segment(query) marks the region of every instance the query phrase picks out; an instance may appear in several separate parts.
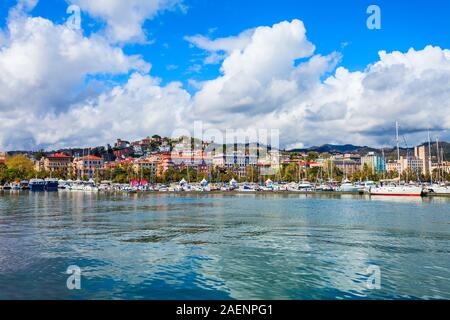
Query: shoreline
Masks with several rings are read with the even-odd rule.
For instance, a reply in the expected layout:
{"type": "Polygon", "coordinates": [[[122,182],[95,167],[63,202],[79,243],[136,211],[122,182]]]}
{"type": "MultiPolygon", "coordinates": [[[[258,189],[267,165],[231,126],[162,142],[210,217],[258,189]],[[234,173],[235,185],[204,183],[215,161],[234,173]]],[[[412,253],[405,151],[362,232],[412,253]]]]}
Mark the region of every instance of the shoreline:
{"type": "MultiPolygon", "coordinates": [[[[42,191],[40,192],[34,192],[27,190],[6,190],[0,189],[0,193],[4,194],[7,193],[15,193],[13,194],[22,193],[60,193],[58,192],[67,193],[90,194],[151,194],[155,195],[159,194],[182,195],[302,195],[321,196],[319,195],[328,196],[335,196],[348,195],[364,197],[364,196],[375,197],[379,198],[384,197],[389,198],[389,196],[384,196],[370,195],[366,193],[356,192],[325,191],[283,191],[209,191],[205,192],[199,191],[181,191],[177,192],[171,191],[141,191],[131,192],[116,190],[110,190],[94,192],[78,191],[67,191],[63,190],[51,192],[42,191]]],[[[450,194],[436,194],[430,193],[422,197],[414,197],[416,198],[439,197],[450,198],[450,194]]]]}

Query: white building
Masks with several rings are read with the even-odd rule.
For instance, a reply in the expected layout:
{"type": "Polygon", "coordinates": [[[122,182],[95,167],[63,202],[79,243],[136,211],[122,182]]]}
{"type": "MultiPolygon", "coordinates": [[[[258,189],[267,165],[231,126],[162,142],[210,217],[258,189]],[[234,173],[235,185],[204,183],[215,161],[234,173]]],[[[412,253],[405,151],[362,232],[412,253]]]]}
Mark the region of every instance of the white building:
{"type": "Polygon", "coordinates": [[[256,154],[245,154],[237,152],[222,154],[218,154],[213,157],[213,165],[217,167],[225,168],[230,169],[237,169],[239,176],[246,176],[246,168],[249,166],[256,166],[258,162],[258,158],[256,154]]]}

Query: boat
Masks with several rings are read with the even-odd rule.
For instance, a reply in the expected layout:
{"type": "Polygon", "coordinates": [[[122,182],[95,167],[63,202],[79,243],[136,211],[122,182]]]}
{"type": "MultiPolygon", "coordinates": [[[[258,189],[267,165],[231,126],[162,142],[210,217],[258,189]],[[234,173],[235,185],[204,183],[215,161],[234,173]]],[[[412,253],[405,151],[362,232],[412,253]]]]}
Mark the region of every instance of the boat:
{"type": "Polygon", "coordinates": [[[24,180],[20,182],[21,189],[24,190],[28,190],[30,189],[29,185],[29,181],[28,180],[24,180]]]}
{"type": "Polygon", "coordinates": [[[48,178],[44,180],[45,186],[45,191],[50,191],[50,192],[54,191],[58,191],[58,185],[59,187],[58,179],[48,178]]]}
{"type": "Polygon", "coordinates": [[[21,186],[20,182],[13,182],[15,183],[10,184],[11,190],[18,191],[22,189],[21,186]]]}
{"type": "Polygon", "coordinates": [[[41,179],[31,179],[29,183],[29,185],[30,191],[34,192],[39,191],[45,191],[45,180],[41,179]]]}
{"type": "Polygon", "coordinates": [[[432,194],[441,194],[450,195],[450,187],[445,185],[441,185],[435,184],[430,186],[426,189],[432,194]]]}
{"type": "Polygon", "coordinates": [[[240,186],[238,190],[240,192],[254,192],[257,190],[247,185],[242,185],[244,186],[240,186]]]}
{"type": "Polygon", "coordinates": [[[360,188],[352,183],[348,180],[344,180],[343,182],[337,190],[339,192],[350,192],[354,193],[359,192],[360,188]]]}
{"type": "Polygon", "coordinates": [[[64,189],[62,190],[66,189],[67,183],[66,181],[61,179],[62,180],[58,180],[58,189],[64,189]]]}
{"type": "Polygon", "coordinates": [[[424,189],[419,186],[403,185],[387,185],[389,186],[372,187],[368,190],[370,195],[379,196],[405,196],[420,197],[425,195],[424,189]]]}
{"type": "Polygon", "coordinates": [[[369,193],[369,191],[372,187],[373,188],[377,187],[376,183],[374,181],[366,180],[368,181],[358,183],[357,185],[358,187],[358,191],[361,193],[369,193]]]}
{"type": "Polygon", "coordinates": [[[3,186],[3,190],[11,190],[12,188],[12,187],[9,183],[5,183],[3,186]]]}
{"type": "Polygon", "coordinates": [[[98,192],[99,190],[94,181],[92,179],[87,182],[79,180],[78,180],[67,185],[66,188],[67,190],[72,191],[92,192],[98,192]]]}
{"type": "Polygon", "coordinates": [[[303,181],[298,184],[298,190],[302,192],[311,192],[315,190],[314,185],[308,181],[303,181]]]}
{"type": "MultiPolygon", "coordinates": [[[[386,196],[421,197],[426,195],[425,189],[421,186],[412,185],[404,184],[405,185],[400,184],[401,178],[401,172],[402,171],[398,170],[398,184],[391,184],[386,186],[372,187],[369,188],[369,194],[376,196],[386,196]]],[[[398,163],[400,163],[400,156],[399,133],[399,125],[396,121],[396,131],[397,151],[398,163]]]]}
{"type": "Polygon", "coordinates": [[[314,189],[317,191],[327,192],[331,192],[335,190],[334,189],[331,185],[325,184],[321,184],[319,185],[314,189]]]}

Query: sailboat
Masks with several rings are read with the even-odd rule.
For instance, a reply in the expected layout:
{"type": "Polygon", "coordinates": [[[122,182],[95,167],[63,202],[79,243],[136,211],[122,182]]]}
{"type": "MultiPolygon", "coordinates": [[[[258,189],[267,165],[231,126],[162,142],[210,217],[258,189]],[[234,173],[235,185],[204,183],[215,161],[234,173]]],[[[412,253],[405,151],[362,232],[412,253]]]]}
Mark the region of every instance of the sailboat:
{"type": "MultiPolygon", "coordinates": [[[[411,185],[400,185],[401,177],[401,171],[398,167],[398,177],[399,185],[392,185],[376,187],[369,188],[369,194],[376,196],[403,196],[420,197],[424,195],[424,191],[422,187],[411,185]]],[[[399,133],[398,122],[396,122],[396,137],[397,145],[398,165],[400,165],[400,156],[399,137],[399,133]]]]}

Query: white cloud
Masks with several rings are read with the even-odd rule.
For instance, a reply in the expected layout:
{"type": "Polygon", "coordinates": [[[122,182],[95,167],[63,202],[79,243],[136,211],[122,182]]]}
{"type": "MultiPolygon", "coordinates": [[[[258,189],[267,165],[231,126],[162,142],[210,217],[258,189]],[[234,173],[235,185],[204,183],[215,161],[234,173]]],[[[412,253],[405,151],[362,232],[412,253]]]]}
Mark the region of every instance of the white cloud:
{"type": "MultiPolygon", "coordinates": [[[[237,50],[239,51],[245,48],[250,42],[255,29],[250,29],[246,30],[237,36],[226,37],[222,38],[218,38],[213,40],[203,35],[187,36],[185,38],[191,45],[199,48],[210,53],[204,61],[207,64],[213,64],[221,62],[226,56],[237,50]]],[[[208,33],[212,33],[211,31],[208,33]]]]}
{"type": "Polygon", "coordinates": [[[81,10],[86,12],[90,15],[102,19],[107,23],[106,33],[111,41],[118,42],[143,42],[147,41],[147,37],[143,29],[143,25],[146,20],[154,18],[158,13],[169,10],[179,9],[185,11],[187,7],[183,4],[183,0],[129,0],[125,1],[121,0],[70,0],[71,3],[80,6],[81,10]]]}
{"type": "Polygon", "coordinates": [[[201,118],[223,127],[277,128],[281,130],[281,138],[284,145],[307,145],[325,143],[347,143],[380,145],[393,143],[393,123],[398,119],[411,144],[424,141],[426,128],[445,129],[450,128],[450,93],[448,89],[450,82],[450,51],[430,46],[418,51],[411,49],[406,53],[396,52],[390,53],[380,52],[380,60],[362,71],[355,72],[339,67],[333,75],[328,75],[340,60],[340,54],[335,53],[325,56],[313,55],[314,47],[305,37],[305,29],[300,21],[278,23],[272,27],[256,28],[249,43],[242,48],[230,51],[224,61],[221,68],[223,75],[205,83],[195,97],[194,107],[196,112],[192,118],[201,118]],[[302,57],[300,64],[295,62],[302,57]]]}
{"type": "Polygon", "coordinates": [[[164,132],[168,134],[183,123],[183,114],[190,102],[190,95],[182,89],[180,83],[174,82],[162,87],[159,80],[150,76],[134,73],[125,85],[115,87],[111,90],[102,94],[96,99],[88,103],[74,105],[67,113],[59,115],[50,115],[43,120],[44,126],[49,129],[35,134],[36,143],[41,144],[49,143],[53,145],[74,145],[74,141],[79,140],[82,144],[93,145],[101,145],[113,141],[118,137],[130,139],[136,139],[144,137],[153,132],[164,132]]]}
{"type": "Polygon", "coordinates": [[[160,80],[145,73],[150,68],[141,58],[125,55],[119,48],[108,45],[108,41],[99,35],[88,38],[66,28],[41,18],[23,17],[11,22],[0,52],[0,146],[7,149],[40,146],[59,147],[97,145],[105,144],[119,137],[130,139],[139,138],[155,133],[169,135],[178,127],[191,128],[194,121],[203,120],[206,128],[224,129],[229,128],[280,128],[282,145],[305,146],[327,143],[351,143],[363,145],[378,145],[393,142],[393,122],[398,119],[411,144],[423,140],[427,127],[441,130],[450,129],[450,51],[436,47],[390,53],[380,52],[380,58],[364,70],[353,72],[338,66],[341,56],[338,52],[325,55],[316,54],[314,45],[308,41],[303,23],[298,20],[253,29],[246,41],[225,45],[214,41],[201,45],[207,53],[218,52],[224,55],[220,77],[207,81],[190,81],[190,85],[198,91],[192,96],[177,82],[162,86],[160,80]],[[86,80],[99,74],[126,74],[134,69],[142,73],[133,72],[126,83],[94,94],[86,93],[86,80]]]}
{"type": "Polygon", "coordinates": [[[148,72],[151,66],[138,56],[126,56],[120,48],[110,46],[105,39],[97,36],[85,37],[79,32],[73,30],[63,25],[57,25],[48,20],[39,17],[33,18],[27,16],[15,6],[9,17],[7,29],[3,32],[4,37],[0,50],[0,120],[2,124],[0,131],[4,145],[13,146],[32,145],[35,132],[48,130],[41,124],[40,119],[51,114],[58,114],[66,112],[70,106],[89,94],[89,90],[95,82],[88,79],[99,76],[106,78],[116,75],[127,74],[133,70],[148,72]],[[35,124],[21,125],[25,122],[21,118],[37,120],[35,124]]]}

